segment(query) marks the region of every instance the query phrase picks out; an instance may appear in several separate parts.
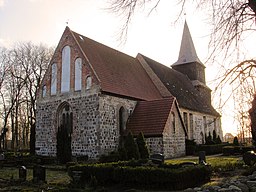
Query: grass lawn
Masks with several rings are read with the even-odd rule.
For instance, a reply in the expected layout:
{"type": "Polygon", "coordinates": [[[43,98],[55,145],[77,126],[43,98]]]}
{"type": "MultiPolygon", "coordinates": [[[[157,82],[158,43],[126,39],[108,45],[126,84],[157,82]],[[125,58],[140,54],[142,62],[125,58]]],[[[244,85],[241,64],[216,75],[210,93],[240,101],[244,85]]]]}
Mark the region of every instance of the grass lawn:
{"type": "Polygon", "coordinates": [[[55,191],[53,190],[59,191],[66,188],[70,182],[70,178],[67,173],[66,171],[46,170],[46,179],[47,183],[42,183],[36,184],[32,182],[33,176],[33,170],[31,169],[27,169],[27,181],[25,182],[20,182],[18,181],[19,177],[19,168],[15,167],[3,167],[5,168],[0,168],[0,191],[44,191],[42,190],[55,191]]]}

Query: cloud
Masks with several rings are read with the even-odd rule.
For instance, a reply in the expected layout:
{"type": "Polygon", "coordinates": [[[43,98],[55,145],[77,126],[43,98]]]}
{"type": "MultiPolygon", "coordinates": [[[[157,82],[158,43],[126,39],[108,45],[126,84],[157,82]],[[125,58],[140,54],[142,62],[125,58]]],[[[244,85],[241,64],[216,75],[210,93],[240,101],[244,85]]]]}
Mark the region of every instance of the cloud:
{"type": "Polygon", "coordinates": [[[0,7],[3,7],[4,5],[4,0],[0,0],[0,7]]]}

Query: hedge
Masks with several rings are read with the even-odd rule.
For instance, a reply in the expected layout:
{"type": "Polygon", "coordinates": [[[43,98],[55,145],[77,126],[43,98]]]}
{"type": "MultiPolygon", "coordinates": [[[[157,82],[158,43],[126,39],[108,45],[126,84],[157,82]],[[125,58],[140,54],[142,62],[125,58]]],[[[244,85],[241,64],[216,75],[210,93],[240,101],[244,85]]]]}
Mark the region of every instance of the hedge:
{"type": "Polygon", "coordinates": [[[210,155],[222,153],[222,148],[226,146],[228,144],[216,144],[214,145],[199,145],[197,149],[197,151],[205,151],[206,155],[210,155]]]}
{"type": "Polygon", "coordinates": [[[253,146],[227,146],[223,147],[223,154],[226,155],[234,155],[239,154],[239,155],[243,154],[248,151],[255,151],[255,147],[253,146]]]}
{"type": "Polygon", "coordinates": [[[80,179],[75,183],[80,186],[91,184],[90,183],[92,179],[97,181],[96,183],[103,186],[117,184],[128,185],[131,187],[140,187],[146,189],[155,189],[180,190],[191,187],[195,187],[199,184],[209,181],[211,173],[211,168],[208,166],[199,165],[195,166],[180,168],[173,169],[169,168],[162,168],[150,166],[122,166],[118,163],[107,163],[103,164],[92,164],[71,166],[68,171],[69,175],[73,180],[73,181],[77,179],[75,174],[79,171],[81,171],[81,175],[80,179]]]}

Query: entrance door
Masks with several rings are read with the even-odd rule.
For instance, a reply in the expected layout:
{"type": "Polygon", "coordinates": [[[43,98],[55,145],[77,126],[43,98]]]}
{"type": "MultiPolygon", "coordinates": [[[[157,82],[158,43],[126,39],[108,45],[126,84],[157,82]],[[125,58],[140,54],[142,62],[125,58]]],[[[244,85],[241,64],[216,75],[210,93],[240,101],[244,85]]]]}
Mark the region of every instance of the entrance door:
{"type": "Polygon", "coordinates": [[[73,126],[73,114],[71,110],[71,108],[69,104],[65,102],[59,106],[58,115],[58,122],[57,141],[57,157],[60,163],[65,163],[69,161],[71,161],[72,154],[71,145],[71,137],[73,126]]]}

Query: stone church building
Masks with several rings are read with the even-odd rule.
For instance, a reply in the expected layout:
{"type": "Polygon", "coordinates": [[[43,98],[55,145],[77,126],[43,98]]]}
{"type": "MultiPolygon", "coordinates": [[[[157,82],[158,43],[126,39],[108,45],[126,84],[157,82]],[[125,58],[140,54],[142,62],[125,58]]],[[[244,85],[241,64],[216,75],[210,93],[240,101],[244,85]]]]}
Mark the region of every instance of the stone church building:
{"type": "Polygon", "coordinates": [[[205,66],[197,56],[188,27],[185,21],[180,51],[178,61],[170,67],[166,66],[139,53],[135,58],[118,51],[75,32],[66,27],[52,58],[37,96],[36,133],[36,155],[55,156],[59,153],[57,148],[58,132],[64,131],[69,135],[70,149],[73,156],[87,156],[92,159],[97,159],[102,155],[117,150],[120,141],[128,132],[132,132],[134,136],[143,133],[151,153],[161,153],[167,158],[185,155],[185,138],[193,139],[198,143],[204,143],[204,135],[214,130],[222,139],[220,116],[211,105],[211,91],[207,86],[205,80],[205,66]]]}

